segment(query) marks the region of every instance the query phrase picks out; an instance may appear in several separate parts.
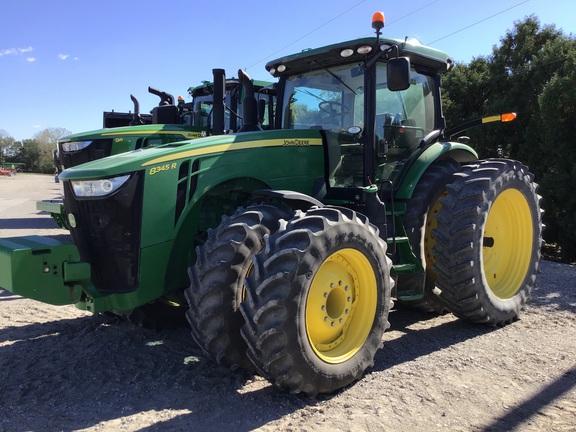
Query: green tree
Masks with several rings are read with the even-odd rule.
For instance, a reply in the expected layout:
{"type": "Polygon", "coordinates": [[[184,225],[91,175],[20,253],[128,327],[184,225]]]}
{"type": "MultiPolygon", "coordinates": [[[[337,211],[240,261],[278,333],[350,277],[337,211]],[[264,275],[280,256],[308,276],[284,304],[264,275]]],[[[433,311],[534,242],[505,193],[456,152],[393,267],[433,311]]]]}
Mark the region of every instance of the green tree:
{"type": "Polygon", "coordinates": [[[29,172],[41,172],[39,161],[40,161],[42,153],[38,142],[32,139],[27,139],[22,141],[22,148],[20,156],[20,161],[25,164],[25,170],[29,172]]]}
{"type": "Polygon", "coordinates": [[[457,65],[446,77],[444,81],[446,103],[448,108],[445,112],[449,126],[479,117],[507,112],[515,112],[519,115],[516,121],[507,125],[490,125],[467,132],[481,157],[491,157],[504,156],[524,161],[529,164],[538,162],[538,158],[534,159],[532,147],[538,145],[535,131],[539,117],[538,97],[544,87],[559,66],[558,57],[568,38],[552,25],[542,26],[536,16],[530,16],[514,23],[514,28],[501,38],[499,46],[494,46],[491,56],[475,58],[469,65],[457,65]]]}
{"type": "Polygon", "coordinates": [[[576,88],[576,41],[572,40],[568,52],[562,58],[561,67],[547,83],[538,99],[541,115],[538,125],[540,142],[537,152],[541,159],[541,182],[544,204],[547,209],[546,216],[547,231],[546,236],[548,240],[558,243],[561,247],[562,259],[567,260],[576,260],[576,196],[574,192],[576,188],[576,88]]]}
{"type": "Polygon", "coordinates": [[[53,173],[55,168],[54,163],[54,150],[56,149],[58,140],[64,136],[69,135],[71,132],[63,128],[47,128],[35,134],[34,140],[38,145],[38,149],[37,171],[43,173],[53,173]]]}
{"type": "Polygon", "coordinates": [[[447,75],[444,79],[443,90],[442,94],[444,114],[447,120],[448,127],[454,126],[463,123],[468,120],[480,117],[484,114],[485,105],[489,97],[490,89],[487,83],[489,79],[489,66],[487,58],[483,57],[478,57],[473,59],[469,65],[457,63],[447,75]]]}
{"type": "Polygon", "coordinates": [[[53,152],[57,145],[58,139],[71,133],[67,130],[62,128],[47,128],[37,133],[33,139],[23,140],[20,155],[20,161],[24,163],[27,171],[41,173],[53,173],[55,168],[53,156],[53,152]]]}
{"type": "Polygon", "coordinates": [[[562,41],[566,37],[552,25],[542,26],[536,16],[530,16],[521,21],[515,23],[515,27],[502,38],[500,47],[494,48],[490,63],[490,87],[494,92],[486,107],[494,113],[512,111],[518,114],[518,120],[503,128],[490,128],[485,137],[487,142],[498,140],[505,156],[523,161],[533,167],[539,162],[539,158],[534,156],[534,147],[539,146],[536,130],[540,115],[539,111],[538,96],[557,68],[553,64],[545,65],[548,61],[545,52],[562,41]]]}
{"type": "Polygon", "coordinates": [[[14,151],[16,147],[15,145],[16,143],[15,139],[8,134],[4,129],[0,129],[0,163],[13,161],[14,151]]]}

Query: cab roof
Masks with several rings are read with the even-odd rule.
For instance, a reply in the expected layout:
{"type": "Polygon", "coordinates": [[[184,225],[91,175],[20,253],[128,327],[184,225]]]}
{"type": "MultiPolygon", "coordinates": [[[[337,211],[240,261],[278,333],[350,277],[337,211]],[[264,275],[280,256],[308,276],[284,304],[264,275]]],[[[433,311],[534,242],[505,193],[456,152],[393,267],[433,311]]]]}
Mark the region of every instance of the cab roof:
{"type": "MultiPolygon", "coordinates": [[[[279,58],[266,64],[266,69],[275,77],[306,72],[321,67],[328,67],[351,62],[361,62],[378,50],[383,50],[397,45],[399,57],[409,57],[411,64],[431,68],[442,73],[448,71],[452,64],[452,59],[444,52],[415,42],[392,39],[380,38],[378,47],[376,37],[368,37],[334,44],[314,49],[305,50],[299,53],[279,58]],[[362,47],[371,47],[371,51],[367,53],[358,50],[362,47]],[[352,50],[347,52],[349,56],[345,57],[341,54],[346,50],[352,50]]],[[[396,57],[396,49],[383,56],[383,59],[396,57]]]]}

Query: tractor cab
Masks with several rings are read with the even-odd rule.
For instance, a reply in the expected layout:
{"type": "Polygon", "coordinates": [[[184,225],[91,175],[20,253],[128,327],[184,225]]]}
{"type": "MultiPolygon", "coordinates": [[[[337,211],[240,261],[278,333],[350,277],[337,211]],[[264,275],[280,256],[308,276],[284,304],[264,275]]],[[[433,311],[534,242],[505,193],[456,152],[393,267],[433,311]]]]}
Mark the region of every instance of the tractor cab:
{"type": "MultiPolygon", "coordinates": [[[[203,128],[211,129],[214,122],[213,114],[215,105],[214,98],[214,82],[205,81],[199,86],[188,88],[188,93],[193,99],[191,103],[187,104],[190,108],[191,113],[190,120],[190,125],[203,128]]],[[[225,85],[224,102],[225,111],[223,131],[229,131],[233,132],[237,131],[242,127],[243,121],[243,102],[246,95],[246,92],[239,79],[235,78],[225,79],[225,85]]],[[[273,121],[267,113],[272,112],[272,108],[275,101],[274,87],[270,82],[254,80],[252,83],[255,95],[259,103],[262,114],[259,122],[263,129],[270,129],[273,121]]]]}
{"type": "Polygon", "coordinates": [[[441,110],[440,89],[440,74],[447,71],[452,63],[449,57],[441,51],[404,41],[380,38],[377,30],[377,38],[366,38],[337,44],[275,60],[265,66],[274,77],[279,78],[279,93],[275,116],[277,129],[318,129],[325,140],[326,176],[315,188],[319,199],[342,199],[355,201],[362,200],[360,190],[376,183],[381,191],[391,191],[399,186],[410,161],[417,157],[432,140],[426,137],[438,137],[445,126],[441,110]]]}

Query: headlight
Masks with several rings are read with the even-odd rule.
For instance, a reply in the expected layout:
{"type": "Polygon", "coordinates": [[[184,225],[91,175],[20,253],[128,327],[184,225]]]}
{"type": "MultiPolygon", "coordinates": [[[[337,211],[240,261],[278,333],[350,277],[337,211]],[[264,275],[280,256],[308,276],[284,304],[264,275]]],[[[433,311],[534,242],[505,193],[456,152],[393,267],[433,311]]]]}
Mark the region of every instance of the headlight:
{"type": "Polygon", "coordinates": [[[94,180],[89,180],[71,181],[72,186],[74,193],[77,197],[97,197],[109,195],[117,190],[129,179],[130,175],[125,175],[111,178],[94,180]]]}
{"type": "Polygon", "coordinates": [[[79,151],[87,147],[92,144],[92,141],[80,141],[78,142],[74,142],[62,143],[62,150],[65,152],[79,151]]]}

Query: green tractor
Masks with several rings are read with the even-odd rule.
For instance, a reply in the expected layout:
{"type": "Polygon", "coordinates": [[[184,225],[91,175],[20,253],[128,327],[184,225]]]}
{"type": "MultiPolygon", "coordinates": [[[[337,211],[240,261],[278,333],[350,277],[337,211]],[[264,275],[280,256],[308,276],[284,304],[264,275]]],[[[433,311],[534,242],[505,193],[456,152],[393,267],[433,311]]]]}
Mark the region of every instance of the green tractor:
{"type": "Polygon", "coordinates": [[[185,305],[193,337],[207,356],[222,366],[260,373],[281,389],[310,396],[332,392],[361,378],[381,346],[393,299],[416,308],[439,311],[447,309],[463,320],[500,327],[515,320],[533,290],[539,265],[542,228],[540,202],[533,176],[521,162],[504,159],[480,160],[465,138],[449,139],[466,128],[489,122],[510,120],[513,116],[493,116],[448,130],[441,111],[440,78],[452,65],[447,54],[428,47],[380,37],[385,17],[377,12],[373,19],[376,37],[347,41],[270,61],[265,68],[278,80],[273,130],[261,130],[250,78],[240,70],[239,77],[246,89],[243,126],[236,134],[207,137],[108,157],[65,170],[61,175],[64,189],[64,205],[74,243],[69,245],[44,236],[0,239],[0,286],[17,294],[51,304],[74,304],[83,310],[145,316],[161,305],[185,305]]]}
{"type": "MultiPolygon", "coordinates": [[[[159,104],[152,109],[149,119],[144,119],[140,112],[139,103],[135,97],[131,95],[134,106],[134,114],[122,113],[132,115],[132,120],[126,125],[75,134],[60,139],[58,145],[61,168],[70,168],[97,159],[134,150],[157,146],[173,142],[204,137],[208,135],[218,135],[237,131],[242,126],[242,115],[243,87],[237,78],[225,79],[225,72],[221,69],[213,69],[214,80],[220,81],[224,80],[224,87],[216,86],[206,81],[200,86],[188,88],[188,92],[192,98],[192,102],[187,103],[179,96],[177,102],[171,94],[149,87],[149,92],[161,98],[159,104]],[[220,114],[223,110],[214,107],[224,105],[224,115],[220,114]]],[[[253,87],[266,108],[273,103],[272,90],[269,82],[255,81],[253,87]]],[[[271,123],[267,116],[261,120],[264,128],[271,123]]]]}
{"type": "MultiPolygon", "coordinates": [[[[139,103],[135,97],[131,95],[134,106],[134,113],[118,113],[132,116],[132,120],[127,124],[116,122],[119,126],[75,134],[60,139],[58,144],[61,168],[68,168],[108,156],[134,150],[157,146],[173,142],[238,131],[242,124],[242,113],[243,87],[237,78],[225,79],[225,72],[221,69],[214,69],[212,74],[217,75],[216,80],[225,80],[224,87],[215,88],[212,83],[204,81],[202,85],[187,89],[193,101],[186,104],[179,95],[177,102],[171,94],[149,87],[149,92],[158,96],[161,100],[146,119],[140,114],[139,103]],[[224,103],[224,115],[219,118],[213,116],[214,106],[224,103]]],[[[266,108],[273,103],[270,82],[256,81],[252,85],[266,108]]],[[[267,117],[262,119],[263,128],[271,123],[267,117]]]]}
{"type": "MultiPolygon", "coordinates": [[[[70,135],[60,139],[55,154],[55,162],[58,172],[90,161],[125,152],[159,146],[168,143],[233,132],[237,131],[242,125],[242,102],[244,98],[243,87],[237,78],[226,79],[224,69],[214,69],[213,74],[218,82],[224,80],[224,86],[216,87],[206,80],[199,86],[187,89],[193,101],[186,104],[179,95],[177,103],[171,94],[149,87],[149,92],[161,98],[158,106],[154,107],[149,115],[141,115],[138,100],[131,94],[134,105],[134,113],[104,112],[104,129],[70,135]]],[[[261,116],[260,122],[263,128],[269,128],[272,121],[268,114],[274,102],[274,92],[270,82],[254,81],[253,87],[257,94],[261,116]]],[[[69,229],[62,200],[43,200],[36,203],[37,210],[49,212],[60,228],[69,229]]]]}

